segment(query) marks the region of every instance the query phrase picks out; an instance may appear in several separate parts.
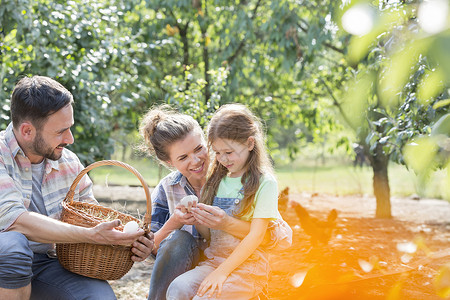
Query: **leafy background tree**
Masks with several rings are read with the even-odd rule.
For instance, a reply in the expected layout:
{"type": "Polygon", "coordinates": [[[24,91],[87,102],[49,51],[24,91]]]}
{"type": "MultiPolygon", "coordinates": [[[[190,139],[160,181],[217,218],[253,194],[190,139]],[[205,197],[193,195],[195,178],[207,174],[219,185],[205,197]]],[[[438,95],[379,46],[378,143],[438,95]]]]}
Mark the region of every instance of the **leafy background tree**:
{"type": "MultiPolygon", "coordinates": [[[[76,101],[75,150],[80,153],[86,162],[108,156],[112,150],[110,138],[111,129],[126,131],[136,127],[137,116],[153,103],[168,102],[189,110],[203,125],[208,119],[202,119],[223,103],[239,101],[248,103],[271,125],[278,123],[279,126],[267,126],[280,132],[279,127],[305,126],[318,137],[317,120],[320,108],[318,103],[300,95],[296,86],[297,74],[314,54],[314,47],[332,38],[327,31],[322,38],[313,38],[324,22],[319,10],[312,16],[307,3],[301,11],[290,2],[268,3],[261,1],[143,1],[139,2],[113,1],[97,1],[94,6],[77,0],[66,3],[23,0],[18,6],[8,1],[1,9],[3,39],[2,46],[2,99],[6,104],[15,81],[22,75],[38,73],[56,78],[73,91],[76,101]],[[97,146],[89,145],[92,140],[98,141],[97,146]],[[312,24],[305,25],[309,18],[312,24]]],[[[285,143],[294,154],[296,138],[285,139],[285,143]]],[[[324,13],[331,4],[325,6],[313,5],[324,13]]],[[[304,136],[301,131],[297,131],[297,138],[304,136]]],[[[4,111],[2,116],[7,119],[8,112],[4,111]]]]}
{"type": "Polygon", "coordinates": [[[147,58],[141,61],[145,54],[145,49],[132,39],[127,12],[135,7],[120,2],[100,1],[93,3],[78,1],[22,1],[2,1],[0,12],[2,38],[1,51],[1,77],[2,87],[0,95],[3,107],[1,128],[5,128],[9,121],[8,100],[15,82],[21,77],[30,74],[38,74],[53,77],[64,85],[73,93],[75,100],[75,125],[73,133],[77,141],[72,147],[84,162],[91,162],[109,156],[113,150],[113,142],[110,138],[111,130],[129,130],[135,127],[133,123],[137,120],[140,105],[145,106],[149,86],[136,80],[139,76],[139,65],[152,62],[147,58]]]}
{"type": "MultiPolygon", "coordinates": [[[[448,106],[449,82],[448,71],[450,65],[444,54],[448,38],[448,22],[438,31],[431,33],[419,29],[424,18],[419,18],[421,9],[420,2],[412,1],[393,2],[387,1],[353,1],[337,15],[337,20],[344,19],[346,13],[359,13],[364,17],[373,19],[375,25],[365,33],[353,36],[348,49],[348,62],[355,66],[356,77],[348,88],[343,98],[352,109],[350,113],[363,117],[353,119],[359,138],[370,158],[374,173],[374,193],[377,199],[377,208],[376,215],[380,217],[391,217],[389,185],[387,167],[390,159],[413,167],[425,179],[423,175],[436,167],[434,163],[439,147],[445,154],[440,156],[442,167],[448,159],[448,150],[444,145],[448,143],[449,125],[438,120],[448,120],[448,106]],[[432,138],[433,142],[411,148],[411,142],[421,136],[429,136],[436,124],[442,127],[439,132],[446,132],[437,138],[432,138]],[[425,164],[420,162],[425,156],[425,164]]],[[[420,140],[431,142],[428,137],[420,140]]]]}
{"type": "Polygon", "coordinates": [[[22,0],[10,1],[0,0],[1,69],[0,112],[2,130],[9,122],[9,97],[16,81],[22,76],[32,74],[46,75],[54,78],[70,89],[75,99],[75,126],[73,131],[76,141],[72,148],[86,164],[110,156],[114,149],[114,143],[123,143],[129,132],[136,130],[140,116],[153,104],[168,103],[193,116],[204,126],[215,109],[224,103],[239,102],[247,104],[265,121],[269,138],[268,144],[273,156],[287,151],[289,159],[295,159],[306,143],[326,144],[340,146],[350,151],[351,142],[357,141],[364,146],[374,172],[374,192],[377,199],[377,217],[390,217],[390,190],[387,170],[390,159],[402,163],[408,162],[419,172],[430,174],[426,163],[414,163],[418,150],[408,150],[405,158],[404,145],[415,139],[421,150],[431,152],[441,159],[440,165],[445,166],[447,159],[442,134],[439,139],[429,137],[439,117],[448,113],[448,61],[445,50],[448,43],[448,29],[426,36],[409,28],[416,23],[418,2],[352,1],[344,4],[334,1],[265,1],[255,0],[237,1],[205,0],[157,1],[101,0],[93,2],[73,1],[22,0]],[[341,29],[341,18],[359,4],[366,5],[376,17],[372,30],[360,35],[353,35],[341,29]]]}

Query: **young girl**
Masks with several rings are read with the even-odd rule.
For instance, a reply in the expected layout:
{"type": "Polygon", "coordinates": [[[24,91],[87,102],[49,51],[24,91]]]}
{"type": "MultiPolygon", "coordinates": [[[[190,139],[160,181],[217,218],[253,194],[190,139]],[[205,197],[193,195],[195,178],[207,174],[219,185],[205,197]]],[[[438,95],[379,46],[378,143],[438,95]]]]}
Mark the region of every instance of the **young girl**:
{"type": "Polygon", "coordinates": [[[244,105],[236,104],[231,104],[220,107],[211,120],[208,131],[208,142],[216,157],[201,196],[201,203],[197,207],[192,209],[194,216],[199,224],[203,223],[202,216],[198,212],[208,205],[218,206],[231,215],[251,222],[250,232],[241,240],[223,230],[209,229],[201,225],[195,225],[197,229],[204,237],[210,238],[210,245],[205,251],[206,260],[202,261],[196,268],[181,275],[174,280],[169,287],[167,294],[167,299],[204,299],[213,297],[223,299],[251,299],[260,293],[268,281],[269,265],[267,255],[260,245],[270,221],[280,217],[277,208],[277,183],[273,175],[273,170],[264,145],[264,138],[261,123],[244,105]]]}

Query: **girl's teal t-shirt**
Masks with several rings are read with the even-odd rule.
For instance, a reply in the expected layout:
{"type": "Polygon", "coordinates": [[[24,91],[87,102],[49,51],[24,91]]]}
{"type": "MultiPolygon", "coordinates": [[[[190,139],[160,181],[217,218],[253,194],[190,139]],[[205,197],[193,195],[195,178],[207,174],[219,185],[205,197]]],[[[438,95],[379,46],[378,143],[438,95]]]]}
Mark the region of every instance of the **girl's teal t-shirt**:
{"type": "MultiPolygon", "coordinates": [[[[278,189],[277,182],[273,175],[267,175],[263,175],[260,181],[260,185],[256,193],[254,202],[253,202],[251,211],[240,219],[249,221],[253,218],[263,218],[276,219],[281,217],[278,211],[278,189]]],[[[226,176],[221,182],[218,189],[217,197],[228,198],[237,198],[242,199],[243,195],[239,195],[242,187],[241,177],[231,178],[226,176]]]]}

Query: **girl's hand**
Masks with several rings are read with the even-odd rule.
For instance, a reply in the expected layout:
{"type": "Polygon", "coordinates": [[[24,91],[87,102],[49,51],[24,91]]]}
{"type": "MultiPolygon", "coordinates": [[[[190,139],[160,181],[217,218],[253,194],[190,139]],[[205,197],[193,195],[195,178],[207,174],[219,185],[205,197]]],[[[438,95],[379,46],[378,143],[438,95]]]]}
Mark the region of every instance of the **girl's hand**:
{"type": "Polygon", "coordinates": [[[192,212],[183,212],[186,211],[184,206],[180,205],[178,205],[175,210],[172,216],[178,223],[185,225],[194,225],[196,224],[196,220],[192,212]]]}
{"type": "Polygon", "coordinates": [[[224,283],[228,276],[228,274],[222,272],[218,269],[216,269],[205,278],[202,282],[197,292],[197,294],[200,298],[202,296],[209,290],[208,297],[212,297],[216,289],[217,289],[217,297],[220,297],[222,290],[223,283],[224,283]]]}
{"type": "Polygon", "coordinates": [[[191,211],[196,220],[197,220],[198,224],[203,225],[209,228],[220,230],[223,230],[227,225],[228,220],[229,216],[225,212],[224,210],[216,206],[212,206],[201,203],[198,203],[196,208],[191,208],[191,211]]]}

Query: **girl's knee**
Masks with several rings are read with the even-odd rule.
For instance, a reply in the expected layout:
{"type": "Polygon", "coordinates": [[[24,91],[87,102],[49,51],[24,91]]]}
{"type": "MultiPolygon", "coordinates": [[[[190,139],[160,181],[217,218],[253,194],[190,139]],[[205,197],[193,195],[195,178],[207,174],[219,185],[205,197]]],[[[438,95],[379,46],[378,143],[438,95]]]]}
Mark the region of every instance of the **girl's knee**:
{"type": "Polygon", "coordinates": [[[195,295],[196,291],[190,284],[186,282],[186,279],[184,275],[180,275],[179,277],[175,278],[169,286],[167,290],[166,297],[167,300],[190,300],[195,295]]]}
{"type": "Polygon", "coordinates": [[[169,300],[182,299],[180,298],[180,294],[183,290],[183,289],[179,282],[176,278],[175,280],[171,282],[167,290],[166,295],[166,299],[169,300]]]}

